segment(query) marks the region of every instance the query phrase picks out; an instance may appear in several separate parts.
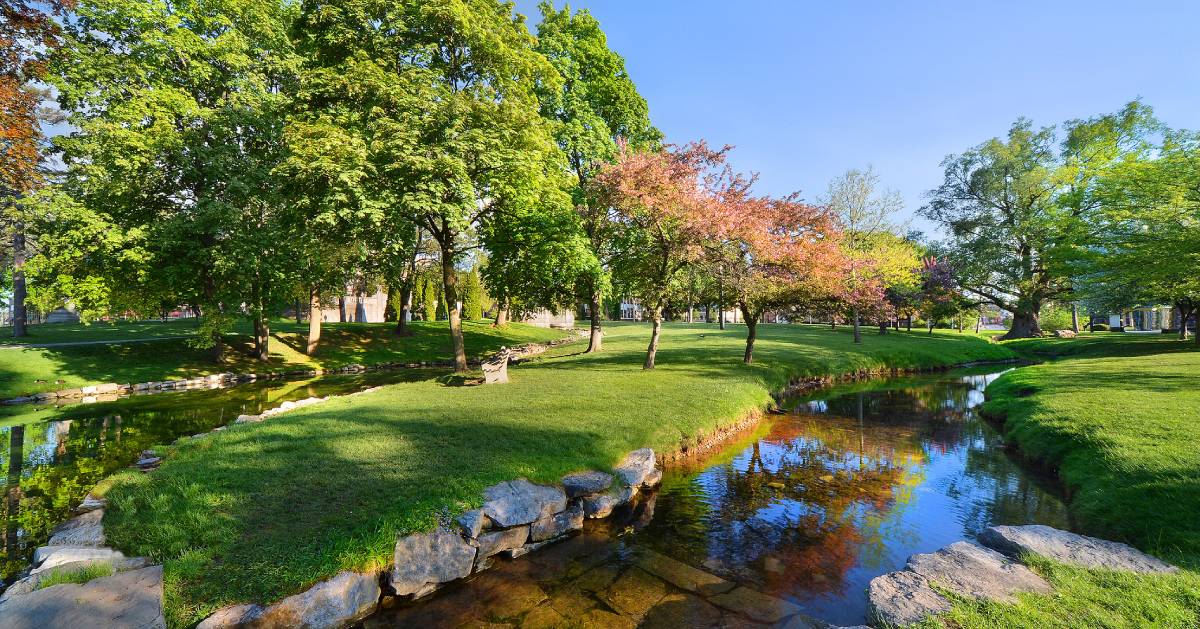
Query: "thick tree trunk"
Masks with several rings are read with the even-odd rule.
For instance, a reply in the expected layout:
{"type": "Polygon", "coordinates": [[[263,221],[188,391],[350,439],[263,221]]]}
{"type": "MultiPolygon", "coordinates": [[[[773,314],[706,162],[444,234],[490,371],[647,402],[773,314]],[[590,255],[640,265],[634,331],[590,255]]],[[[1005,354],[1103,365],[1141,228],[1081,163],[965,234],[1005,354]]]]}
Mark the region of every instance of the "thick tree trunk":
{"type": "Polygon", "coordinates": [[[260,310],[255,316],[254,324],[255,336],[255,355],[256,359],[264,362],[269,360],[269,339],[270,333],[269,320],[260,310]]]}
{"type": "Polygon", "coordinates": [[[758,313],[753,313],[743,305],[741,308],[747,329],[746,345],[743,360],[744,364],[752,364],[753,360],[753,352],[756,339],[757,327],[758,321],[761,315],[758,313]]]}
{"type": "Polygon", "coordinates": [[[862,342],[860,325],[861,323],[859,309],[854,309],[852,314],[853,318],[853,342],[857,344],[862,342]]]}
{"type": "Polygon", "coordinates": [[[1024,338],[1033,338],[1040,337],[1042,334],[1039,323],[1038,309],[1021,309],[1014,312],[1012,326],[1008,332],[1001,337],[1002,340],[1024,338]]]}
{"type": "Polygon", "coordinates": [[[294,303],[295,319],[297,325],[302,324],[303,320],[303,313],[300,301],[296,300],[294,303]]]}
{"type": "Polygon", "coordinates": [[[413,275],[411,272],[403,282],[400,293],[400,309],[397,315],[397,321],[395,332],[398,336],[411,336],[413,333],[408,325],[408,321],[411,317],[412,310],[413,290],[413,275]]]}
{"type": "Polygon", "coordinates": [[[363,293],[361,289],[356,291],[355,300],[355,304],[354,321],[358,323],[367,323],[367,318],[365,310],[365,302],[363,293]]]}
{"type": "Polygon", "coordinates": [[[320,298],[316,287],[310,288],[310,305],[309,326],[306,349],[306,354],[310,356],[315,355],[318,349],[321,333],[322,316],[320,298]]]}
{"type": "Polygon", "coordinates": [[[13,337],[27,337],[27,319],[28,313],[26,305],[27,289],[24,268],[26,261],[26,252],[25,248],[26,240],[22,222],[17,222],[14,226],[12,241],[13,255],[13,316],[12,325],[13,337]]]}
{"type": "Polygon", "coordinates": [[[883,320],[878,324],[879,330],[879,335],[884,335],[888,334],[889,321],[883,320]]]}
{"type": "Polygon", "coordinates": [[[1072,306],[1072,331],[1077,335],[1080,331],[1078,305],[1073,303],[1072,306]]]}
{"type": "Polygon", "coordinates": [[[652,320],[652,334],[644,364],[642,369],[649,370],[655,368],[655,364],[656,354],[658,346],[662,320],[662,308],[660,306],[654,308],[651,314],[652,320]]]}
{"type": "Polygon", "coordinates": [[[447,311],[454,352],[455,372],[460,374],[468,371],[463,335],[461,316],[459,310],[457,286],[458,277],[455,271],[452,251],[443,245],[441,259],[445,304],[447,311]]]}
{"type": "Polygon", "coordinates": [[[502,298],[497,305],[497,314],[492,327],[498,328],[507,325],[509,315],[507,298],[502,298]]]}
{"type": "Polygon", "coordinates": [[[344,324],[347,320],[346,301],[344,295],[339,295],[338,301],[339,315],[339,322],[344,324]]]}
{"type": "Polygon", "coordinates": [[[589,343],[586,353],[592,353],[600,351],[602,347],[601,306],[601,297],[598,291],[593,290],[589,305],[590,324],[589,343]]]}
{"type": "Polygon", "coordinates": [[[911,333],[912,329],[912,316],[913,315],[909,314],[906,317],[906,331],[910,333],[911,333]]]}
{"type": "Polygon", "coordinates": [[[975,332],[977,335],[980,331],[983,315],[981,310],[979,313],[977,313],[975,328],[975,332]]]}

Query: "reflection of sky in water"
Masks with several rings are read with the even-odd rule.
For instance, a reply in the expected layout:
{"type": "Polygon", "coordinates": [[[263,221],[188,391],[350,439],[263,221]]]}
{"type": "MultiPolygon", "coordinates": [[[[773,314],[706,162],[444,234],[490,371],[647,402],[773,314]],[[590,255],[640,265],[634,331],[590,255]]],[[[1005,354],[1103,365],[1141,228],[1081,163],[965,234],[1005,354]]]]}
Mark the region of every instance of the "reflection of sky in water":
{"type": "Polygon", "coordinates": [[[650,525],[639,534],[640,540],[727,576],[797,602],[818,618],[842,624],[857,624],[865,620],[865,588],[873,577],[902,567],[912,553],[930,552],[949,543],[974,536],[987,525],[1038,522],[1066,528],[1065,508],[1058,496],[1004,455],[998,436],[973,411],[983,402],[983,390],[999,373],[955,377],[947,374],[898,380],[888,389],[848,385],[827,391],[819,398],[796,403],[797,414],[776,419],[767,434],[728,459],[694,474],[669,473],[650,525]]]}

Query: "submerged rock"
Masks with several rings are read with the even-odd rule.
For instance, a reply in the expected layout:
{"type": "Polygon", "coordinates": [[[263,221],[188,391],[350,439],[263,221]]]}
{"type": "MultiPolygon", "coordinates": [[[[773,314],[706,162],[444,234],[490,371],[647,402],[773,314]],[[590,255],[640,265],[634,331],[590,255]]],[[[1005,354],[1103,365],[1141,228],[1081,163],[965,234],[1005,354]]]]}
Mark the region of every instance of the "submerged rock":
{"type": "Polygon", "coordinates": [[[800,613],[801,608],[793,604],[742,586],[729,591],[709,597],[709,601],[721,607],[742,615],[758,622],[769,623],[775,623],[800,613]]]}
{"type": "Polygon", "coordinates": [[[1043,525],[997,526],[986,529],[979,536],[979,542],[1001,552],[1015,557],[1023,553],[1031,553],[1064,563],[1091,568],[1140,572],[1177,572],[1178,568],[1125,544],[1076,534],[1043,525]]]}
{"type": "Polygon", "coordinates": [[[397,594],[406,595],[418,592],[430,583],[444,583],[464,577],[471,573],[476,554],[476,548],[467,543],[460,535],[440,528],[432,532],[401,537],[397,542],[394,553],[394,565],[391,575],[391,583],[397,594]]]}
{"type": "Polygon", "coordinates": [[[731,591],[736,584],[712,574],[648,549],[640,549],[634,559],[634,564],[651,574],[660,578],[682,589],[708,596],[731,591]]]}
{"type": "Polygon", "coordinates": [[[482,510],[485,515],[502,527],[508,527],[531,523],[543,517],[563,511],[567,505],[566,496],[562,488],[537,485],[524,478],[500,483],[484,490],[485,503],[482,510]]]}
{"type": "Polygon", "coordinates": [[[153,629],[165,627],[162,605],[162,566],[152,566],[95,579],[85,584],[61,584],[6,599],[0,606],[0,625],[8,629],[43,629],[51,627],[104,627],[110,629],[153,629]]]}

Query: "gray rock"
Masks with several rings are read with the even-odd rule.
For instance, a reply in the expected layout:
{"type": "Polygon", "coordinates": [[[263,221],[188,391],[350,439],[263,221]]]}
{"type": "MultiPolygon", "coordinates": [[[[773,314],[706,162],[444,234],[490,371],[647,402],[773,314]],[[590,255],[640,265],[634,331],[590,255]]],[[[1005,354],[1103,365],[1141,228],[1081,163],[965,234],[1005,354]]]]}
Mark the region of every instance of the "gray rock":
{"type": "Polygon", "coordinates": [[[5,589],[0,599],[0,604],[9,597],[27,594],[37,589],[42,580],[56,573],[67,573],[89,568],[96,565],[110,565],[115,573],[141,569],[153,564],[148,558],[142,557],[127,558],[117,557],[106,558],[83,560],[56,565],[48,569],[35,572],[31,572],[29,576],[15,582],[5,589]]]}
{"type": "Polygon", "coordinates": [[[530,525],[530,540],[536,542],[542,541],[557,537],[571,531],[582,529],[584,517],[584,508],[582,504],[576,503],[562,512],[551,516],[545,516],[530,525]]]}
{"type": "Polygon", "coordinates": [[[34,562],[36,567],[31,570],[31,574],[40,572],[63,565],[81,561],[98,560],[120,560],[125,559],[124,554],[109,548],[62,546],[47,546],[38,548],[35,552],[34,562]]]}
{"type": "Polygon", "coordinates": [[[658,469],[654,469],[644,478],[643,486],[647,488],[654,488],[661,484],[663,476],[663,472],[658,469]]]}
{"type": "Polygon", "coordinates": [[[590,519],[607,518],[619,504],[617,498],[610,493],[587,496],[583,499],[583,503],[586,517],[590,519]]]}
{"type": "Polygon", "coordinates": [[[98,547],[103,546],[105,542],[105,538],[101,522],[104,514],[104,509],[96,509],[68,520],[55,528],[47,544],[54,546],[98,547]]]}
{"type": "Polygon", "coordinates": [[[621,478],[626,485],[635,487],[641,485],[649,474],[655,469],[655,456],[653,450],[648,448],[644,448],[630,452],[614,470],[617,476],[621,478]]]}
{"type": "Polygon", "coordinates": [[[604,472],[594,471],[589,471],[569,474],[562,478],[563,487],[568,498],[575,498],[605,491],[612,485],[613,476],[604,472]]]}
{"type": "Polygon", "coordinates": [[[526,525],[481,534],[477,539],[478,547],[476,558],[477,562],[504,551],[519,548],[524,545],[529,538],[530,532],[530,527],[526,525]]]}
{"type": "Polygon", "coordinates": [[[908,561],[906,569],[963,596],[980,598],[1004,602],[1015,602],[1015,594],[1019,592],[1049,593],[1053,591],[1049,583],[1022,565],[1011,561],[999,553],[970,542],[955,542],[933,553],[913,555],[908,561]]]}
{"type": "Polygon", "coordinates": [[[264,610],[260,606],[252,604],[242,604],[222,608],[199,623],[195,629],[238,629],[261,615],[264,610]]]}
{"type": "Polygon", "coordinates": [[[96,497],[90,493],[85,496],[83,501],[76,507],[75,512],[77,514],[82,514],[102,509],[106,506],[106,499],[96,497]]]}
{"type": "Polygon", "coordinates": [[[248,629],[271,629],[279,627],[302,629],[338,629],[354,624],[375,611],[381,592],[376,575],[344,571],[329,580],[319,583],[306,591],[287,598],[242,621],[242,625],[248,629]]]}
{"type": "Polygon", "coordinates": [[[538,485],[524,479],[518,479],[497,484],[484,490],[485,503],[481,511],[501,527],[508,527],[531,523],[544,516],[563,511],[567,505],[566,495],[561,488],[538,485]]]}
{"type": "Polygon", "coordinates": [[[394,565],[391,576],[392,585],[399,595],[411,594],[420,590],[428,583],[443,583],[467,576],[471,572],[477,549],[464,541],[460,535],[440,528],[430,533],[409,535],[398,540],[394,554],[394,565]]]}
{"type": "Polygon", "coordinates": [[[1177,572],[1178,568],[1125,544],[1076,534],[1042,525],[998,526],[986,529],[979,536],[979,542],[1005,554],[1016,557],[1023,553],[1031,553],[1064,563],[1086,567],[1139,572],[1152,572],[1170,573],[1177,572]]]}
{"type": "Polygon", "coordinates": [[[762,623],[775,623],[801,612],[801,608],[791,603],[750,589],[743,586],[739,586],[730,591],[715,595],[708,598],[709,602],[762,623]]]}
{"type": "Polygon", "coordinates": [[[868,619],[879,626],[903,626],[919,622],[924,619],[950,610],[951,604],[947,599],[933,589],[927,579],[910,571],[904,570],[883,575],[872,579],[868,587],[868,619]]]}
{"type": "Polygon", "coordinates": [[[462,528],[463,535],[472,539],[477,538],[485,527],[487,519],[479,508],[462,514],[457,520],[458,523],[462,528]]]}
{"type": "Polygon", "coordinates": [[[62,584],[12,597],[0,604],[0,625],[8,629],[43,629],[51,627],[103,627],[109,629],[148,629],[165,627],[162,605],[162,566],[153,566],[95,579],[85,584],[62,584]]]}

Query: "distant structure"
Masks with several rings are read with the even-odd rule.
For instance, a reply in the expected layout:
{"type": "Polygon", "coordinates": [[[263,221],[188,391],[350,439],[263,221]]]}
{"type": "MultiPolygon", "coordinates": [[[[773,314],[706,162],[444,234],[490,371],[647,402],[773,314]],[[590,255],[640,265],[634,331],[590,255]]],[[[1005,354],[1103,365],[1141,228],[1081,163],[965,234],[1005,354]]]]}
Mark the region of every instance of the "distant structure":
{"type": "Polygon", "coordinates": [[[527,313],[518,320],[522,323],[538,327],[549,328],[571,328],[575,327],[575,314],[573,310],[569,308],[563,308],[556,314],[547,309],[543,309],[527,313]]]}

